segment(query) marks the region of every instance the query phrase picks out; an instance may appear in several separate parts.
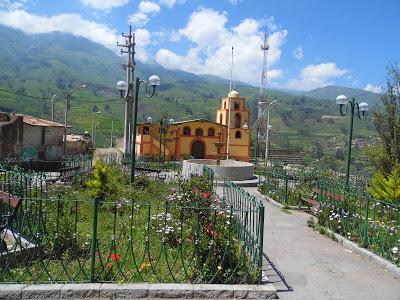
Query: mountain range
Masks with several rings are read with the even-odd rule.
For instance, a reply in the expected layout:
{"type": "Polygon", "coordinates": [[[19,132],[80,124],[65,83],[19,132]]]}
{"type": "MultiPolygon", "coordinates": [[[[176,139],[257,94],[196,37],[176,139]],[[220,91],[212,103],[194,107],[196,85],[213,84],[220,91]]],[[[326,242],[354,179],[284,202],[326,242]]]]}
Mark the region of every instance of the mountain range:
{"type": "MultiPolygon", "coordinates": [[[[89,84],[87,88],[78,90],[71,96],[71,108],[69,112],[69,118],[74,132],[90,131],[93,111],[101,111],[96,120],[98,146],[106,143],[109,139],[111,127],[111,118],[114,118],[116,135],[122,135],[124,102],[120,99],[115,83],[126,78],[122,65],[125,59],[105,47],[81,37],[61,33],[39,34],[29,35],[11,28],[0,26],[0,105],[0,111],[14,111],[44,118],[50,118],[50,100],[53,94],[57,95],[55,105],[56,121],[63,121],[65,93],[74,89],[83,83],[89,84]]],[[[302,93],[289,91],[267,90],[267,98],[279,100],[272,112],[271,123],[273,127],[273,145],[282,148],[293,148],[312,156],[316,143],[322,144],[326,150],[327,155],[332,155],[335,148],[344,146],[347,122],[339,116],[334,100],[338,94],[346,94],[349,98],[359,95],[361,99],[373,105],[378,103],[379,95],[362,90],[333,86],[329,86],[302,93]]],[[[159,65],[137,62],[135,75],[145,80],[152,74],[157,74],[162,82],[153,98],[140,97],[139,106],[139,120],[143,120],[150,115],[154,120],[165,114],[177,120],[204,118],[215,120],[216,112],[220,105],[220,100],[229,92],[229,81],[215,76],[207,75],[199,75],[177,70],[168,70],[159,65]]],[[[243,83],[238,83],[236,87],[242,97],[246,97],[248,107],[251,111],[252,128],[254,136],[259,94],[259,88],[243,83]]],[[[357,132],[355,136],[366,137],[375,135],[371,121],[355,123],[357,132]]]]}

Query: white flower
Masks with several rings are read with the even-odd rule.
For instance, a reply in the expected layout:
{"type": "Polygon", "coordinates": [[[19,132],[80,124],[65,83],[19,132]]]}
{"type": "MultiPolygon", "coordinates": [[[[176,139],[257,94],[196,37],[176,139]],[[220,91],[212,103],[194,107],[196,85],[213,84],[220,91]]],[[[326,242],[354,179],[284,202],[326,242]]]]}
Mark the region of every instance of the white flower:
{"type": "Polygon", "coordinates": [[[397,254],[399,249],[397,248],[399,247],[393,247],[392,249],[392,253],[397,254]]]}

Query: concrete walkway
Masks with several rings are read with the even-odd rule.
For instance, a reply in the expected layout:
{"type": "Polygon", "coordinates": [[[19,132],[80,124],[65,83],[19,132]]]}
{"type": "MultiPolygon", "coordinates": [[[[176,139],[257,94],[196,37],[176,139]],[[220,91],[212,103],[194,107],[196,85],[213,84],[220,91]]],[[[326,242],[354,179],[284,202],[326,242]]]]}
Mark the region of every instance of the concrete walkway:
{"type": "Polygon", "coordinates": [[[288,213],[266,201],[256,188],[244,188],[250,193],[263,200],[266,208],[265,221],[264,253],[270,258],[266,262],[265,269],[268,276],[278,290],[278,296],[282,299],[319,299],[394,299],[400,300],[400,279],[395,279],[390,273],[326,237],[314,231],[305,224],[310,215],[304,212],[292,211],[288,213]]]}

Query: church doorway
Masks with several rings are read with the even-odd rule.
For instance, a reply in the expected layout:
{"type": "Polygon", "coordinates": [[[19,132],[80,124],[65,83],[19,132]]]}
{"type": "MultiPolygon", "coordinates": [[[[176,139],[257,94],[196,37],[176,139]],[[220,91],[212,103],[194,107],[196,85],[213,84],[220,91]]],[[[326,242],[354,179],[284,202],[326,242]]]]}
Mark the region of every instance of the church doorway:
{"type": "Polygon", "coordinates": [[[192,143],[191,154],[195,159],[204,159],[205,155],[205,147],[203,142],[198,140],[192,143]]]}

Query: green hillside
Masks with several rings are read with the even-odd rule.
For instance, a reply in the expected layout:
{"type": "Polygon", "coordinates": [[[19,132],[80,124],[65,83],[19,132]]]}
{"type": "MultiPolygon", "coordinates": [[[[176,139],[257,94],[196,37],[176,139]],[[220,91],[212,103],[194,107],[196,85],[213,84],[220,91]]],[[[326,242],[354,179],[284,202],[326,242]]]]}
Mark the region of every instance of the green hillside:
{"type": "MultiPolygon", "coordinates": [[[[73,132],[91,131],[92,110],[98,110],[102,112],[97,118],[97,146],[108,146],[111,128],[111,112],[114,111],[116,130],[121,137],[124,115],[123,111],[124,105],[115,86],[116,81],[126,78],[121,65],[124,59],[100,45],[79,37],[61,33],[26,35],[20,31],[0,26],[0,111],[13,111],[50,119],[50,100],[52,95],[56,93],[56,121],[63,122],[65,92],[77,87],[82,83],[88,83],[88,88],[77,91],[72,97],[69,118],[73,132]],[[18,95],[6,92],[1,90],[15,91],[18,95]]],[[[315,98],[316,94],[311,92],[307,95],[294,95],[269,89],[267,98],[279,100],[272,112],[272,143],[274,148],[290,148],[299,150],[307,156],[309,161],[340,167],[344,162],[335,158],[337,147],[344,148],[347,135],[348,119],[338,118],[339,113],[334,101],[315,98]],[[319,150],[322,146],[324,155],[320,157],[319,150]]],[[[154,121],[166,112],[177,121],[196,118],[206,118],[215,121],[216,111],[220,105],[220,99],[228,93],[229,87],[228,81],[214,76],[206,75],[198,75],[176,70],[168,70],[156,64],[143,64],[138,61],[136,73],[143,80],[153,73],[160,76],[162,83],[158,89],[155,97],[148,99],[141,97],[139,104],[139,120],[143,120],[150,115],[154,121]]],[[[259,89],[239,82],[237,89],[241,95],[247,99],[247,104],[251,111],[251,119],[254,136],[259,89]]],[[[355,138],[365,143],[376,135],[371,120],[355,122],[355,138]]],[[[361,168],[366,165],[360,150],[355,149],[356,164],[361,168]]]]}
{"type": "Polygon", "coordinates": [[[328,86],[320,88],[307,92],[305,95],[316,98],[322,99],[326,99],[335,101],[338,95],[346,95],[349,99],[354,97],[359,102],[367,102],[372,108],[376,104],[380,104],[380,98],[379,94],[360,89],[351,88],[336,86],[328,86]]]}

